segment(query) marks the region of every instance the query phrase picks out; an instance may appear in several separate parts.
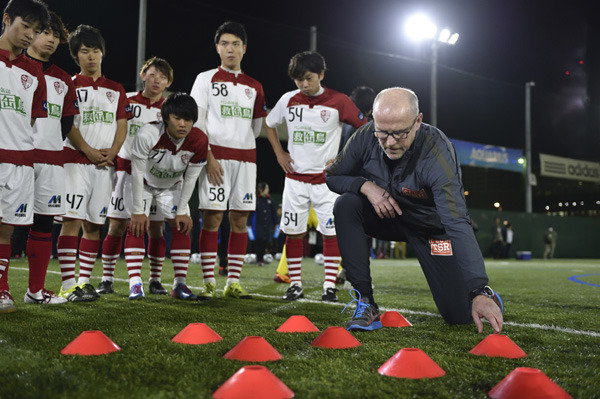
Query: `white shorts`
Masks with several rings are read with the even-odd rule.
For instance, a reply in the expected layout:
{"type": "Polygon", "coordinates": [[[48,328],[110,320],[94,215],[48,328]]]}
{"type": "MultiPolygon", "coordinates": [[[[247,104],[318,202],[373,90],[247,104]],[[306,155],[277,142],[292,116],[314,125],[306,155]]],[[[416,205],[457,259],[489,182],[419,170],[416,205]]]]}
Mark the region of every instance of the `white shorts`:
{"type": "MultiPolygon", "coordinates": [[[[143,197],[144,211],[151,221],[162,221],[175,218],[177,213],[177,205],[178,205],[181,193],[182,183],[179,183],[168,189],[160,189],[154,188],[144,185],[143,197]]],[[[186,212],[189,216],[189,207],[186,212]]]]}
{"type": "Polygon", "coordinates": [[[34,163],[35,184],[34,193],[35,198],[34,207],[34,213],[42,215],[50,215],[54,216],[64,214],[65,210],[64,200],[66,200],[65,193],[65,172],[63,167],[58,165],[34,163]]]}
{"type": "Polygon", "coordinates": [[[209,183],[207,176],[207,168],[204,167],[199,178],[199,209],[224,211],[228,209],[228,203],[231,210],[248,211],[255,211],[256,172],[256,165],[255,163],[232,160],[218,160],[224,171],[223,182],[222,186],[214,186],[209,183]]]}
{"type": "Polygon", "coordinates": [[[107,217],[118,219],[130,219],[133,206],[131,179],[131,174],[124,171],[116,171],[115,176],[114,188],[111,197],[107,217]]]}
{"type": "Polygon", "coordinates": [[[7,163],[0,163],[0,216],[2,224],[13,225],[31,225],[33,221],[34,195],[34,169],[29,166],[16,165],[7,163]]]}
{"type": "Polygon", "coordinates": [[[326,236],[336,236],[333,212],[334,203],[339,195],[329,190],[326,184],[311,184],[288,178],[286,178],[284,187],[282,203],[281,229],[284,233],[293,235],[305,233],[307,230],[307,226],[310,209],[311,203],[318,220],[317,230],[326,236]]]}
{"type": "Polygon", "coordinates": [[[100,225],[104,224],[108,210],[111,194],[113,190],[113,180],[114,172],[113,168],[97,168],[95,165],[87,164],[68,163],[64,165],[66,176],[65,182],[66,196],[65,212],[64,217],[75,219],[86,220],[91,223],[100,225]]]}

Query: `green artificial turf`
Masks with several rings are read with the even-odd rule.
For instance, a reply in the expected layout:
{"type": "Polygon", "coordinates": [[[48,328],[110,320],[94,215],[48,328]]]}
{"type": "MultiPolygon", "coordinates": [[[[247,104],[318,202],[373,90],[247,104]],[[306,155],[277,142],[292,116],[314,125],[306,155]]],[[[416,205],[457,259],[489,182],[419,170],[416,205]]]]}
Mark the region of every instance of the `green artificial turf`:
{"type": "MultiPolygon", "coordinates": [[[[262,363],[300,398],[471,398],[485,398],[488,391],[517,367],[538,368],[575,398],[600,398],[600,262],[596,260],[508,261],[486,261],[491,286],[502,295],[505,305],[505,323],[503,332],[527,353],[527,358],[515,359],[479,357],[468,352],[492,331],[486,322],[484,334],[478,335],[475,325],[447,326],[438,314],[417,260],[377,260],[372,263],[376,299],[382,310],[399,310],[414,326],[405,328],[385,328],[372,332],[352,332],[363,345],[348,349],[323,349],[309,345],[320,333],[279,333],[275,330],[292,315],[305,315],[322,331],[331,326],[342,326],[351,316],[353,308],[340,313],[350,296],[340,289],[340,304],[321,303],[323,268],[306,258],[303,269],[305,300],[290,303],[280,299],[288,286],[273,282],[276,263],[262,267],[245,264],[241,282],[255,297],[251,300],[236,300],[222,297],[223,277],[217,277],[218,296],[211,302],[181,302],[166,296],[147,295],[146,301],[129,301],[124,260],[118,262],[114,294],[104,296],[95,302],[49,306],[23,304],[28,274],[26,261],[12,259],[9,275],[12,293],[18,308],[16,313],[0,315],[0,398],[208,398],[241,367],[254,363],[226,359],[222,356],[246,336],[262,336],[282,355],[282,360],[262,363]],[[394,378],[378,374],[377,369],[402,348],[420,348],[446,371],[446,375],[440,378],[415,380],[394,378]],[[60,351],[82,332],[99,329],[121,348],[119,352],[98,356],[61,355],[60,351]],[[190,323],[205,323],[223,338],[220,342],[202,345],[173,344],[170,340],[190,323]],[[579,280],[594,285],[579,284],[567,278],[588,274],[579,280]]],[[[58,261],[51,261],[46,287],[58,291],[60,283],[58,261]]],[[[200,265],[190,264],[188,286],[197,287],[201,284],[200,265]]],[[[167,259],[163,273],[165,287],[172,283],[172,263],[167,259]]],[[[94,286],[98,284],[102,269],[98,259],[92,280],[94,286]]],[[[142,276],[147,281],[149,267],[145,264],[142,276]]]]}

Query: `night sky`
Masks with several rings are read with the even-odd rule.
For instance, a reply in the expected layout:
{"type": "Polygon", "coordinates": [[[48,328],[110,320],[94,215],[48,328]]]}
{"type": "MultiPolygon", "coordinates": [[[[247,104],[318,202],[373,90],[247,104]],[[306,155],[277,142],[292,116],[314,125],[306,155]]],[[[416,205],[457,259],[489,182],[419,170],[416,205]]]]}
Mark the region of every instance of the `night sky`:
{"type": "MultiPolygon", "coordinates": [[[[524,147],[524,94],[526,81],[535,81],[533,92],[533,151],[598,162],[600,158],[600,19],[584,1],[498,0],[407,1],[403,0],[330,0],[291,2],[188,0],[161,1],[148,0],[146,57],[159,56],[168,60],[175,69],[175,82],[170,89],[189,92],[197,73],[217,66],[220,62],[213,45],[214,31],[224,20],[232,19],[245,25],[249,36],[248,49],[242,64],[243,70],[263,83],[269,109],[284,92],[296,88],[286,74],[288,61],[295,53],[309,49],[309,27],[315,25],[318,31],[317,49],[326,59],[328,66],[323,85],[348,94],[356,85],[369,85],[377,91],[390,86],[410,87],[419,95],[421,109],[427,123],[430,106],[430,46],[416,44],[405,37],[402,26],[407,17],[417,11],[428,13],[437,25],[461,33],[456,47],[442,46],[439,51],[438,86],[438,126],[451,138],[516,148],[524,147]]],[[[51,0],[46,3],[61,16],[70,30],[82,23],[93,25],[101,30],[107,42],[107,53],[103,63],[103,74],[123,84],[128,91],[135,89],[138,12],[138,0],[105,0],[98,2],[83,0],[51,0]]],[[[56,63],[72,74],[79,71],[68,55],[67,47],[62,45],[55,59],[56,63]]]]}

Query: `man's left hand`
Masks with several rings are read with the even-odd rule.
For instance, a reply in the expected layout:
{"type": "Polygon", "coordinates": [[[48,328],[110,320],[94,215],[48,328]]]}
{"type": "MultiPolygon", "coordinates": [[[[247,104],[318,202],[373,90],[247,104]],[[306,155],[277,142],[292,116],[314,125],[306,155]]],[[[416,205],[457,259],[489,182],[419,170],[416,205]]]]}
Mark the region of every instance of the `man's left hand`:
{"type": "Polygon", "coordinates": [[[193,222],[190,216],[186,215],[177,215],[175,218],[175,223],[177,227],[178,232],[187,235],[191,230],[193,226],[193,222]]]}
{"type": "Polygon", "coordinates": [[[495,333],[500,333],[503,325],[503,315],[498,305],[490,298],[484,295],[477,295],[472,302],[472,316],[480,334],[483,332],[483,324],[480,318],[485,317],[490,323],[495,333]]]}

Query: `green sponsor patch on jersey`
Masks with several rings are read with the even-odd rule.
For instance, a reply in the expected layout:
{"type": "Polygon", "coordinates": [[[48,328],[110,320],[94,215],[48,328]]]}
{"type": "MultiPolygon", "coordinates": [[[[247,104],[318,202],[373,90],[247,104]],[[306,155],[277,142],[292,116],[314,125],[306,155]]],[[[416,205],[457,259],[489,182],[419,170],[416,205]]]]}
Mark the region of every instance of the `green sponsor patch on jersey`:
{"type": "Polygon", "coordinates": [[[293,144],[299,145],[308,144],[312,144],[321,145],[325,144],[326,140],[326,132],[306,131],[298,130],[293,132],[293,144]]]}
{"type": "Polygon", "coordinates": [[[54,118],[56,119],[60,119],[62,115],[62,106],[58,104],[56,104],[48,103],[48,117],[54,118]]]}
{"type": "Polygon", "coordinates": [[[25,106],[24,108],[24,103],[20,97],[15,95],[9,94],[0,94],[0,110],[13,110],[22,115],[26,115],[25,106]]]}
{"type": "Polygon", "coordinates": [[[221,117],[226,118],[233,118],[252,119],[252,109],[243,107],[236,105],[231,105],[221,104],[221,117]]]}
{"type": "Polygon", "coordinates": [[[180,171],[167,170],[158,168],[154,166],[150,169],[149,173],[154,176],[158,178],[168,179],[175,178],[179,177],[183,175],[185,171],[184,170],[180,171]]]}
{"type": "Polygon", "coordinates": [[[89,111],[83,111],[82,116],[82,123],[85,125],[90,125],[96,123],[101,123],[112,124],[114,121],[114,113],[107,111],[101,111],[91,110],[89,111]]]}

